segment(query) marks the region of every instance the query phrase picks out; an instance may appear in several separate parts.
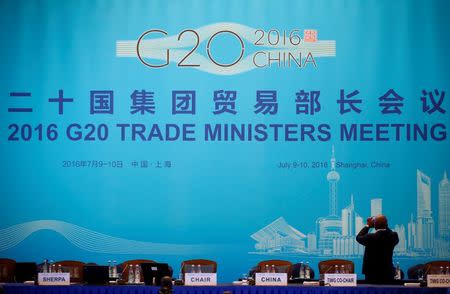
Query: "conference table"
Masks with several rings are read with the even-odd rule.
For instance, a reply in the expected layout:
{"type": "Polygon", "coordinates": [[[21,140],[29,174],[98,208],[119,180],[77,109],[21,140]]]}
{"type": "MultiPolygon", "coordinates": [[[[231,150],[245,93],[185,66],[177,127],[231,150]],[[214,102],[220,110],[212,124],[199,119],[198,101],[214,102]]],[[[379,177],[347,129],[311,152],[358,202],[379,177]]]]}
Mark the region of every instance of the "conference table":
{"type": "MultiPolygon", "coordinates": [[[[216,286],[173,286],[173,294],[224,294],[227,290],[233,294],[299,294],[303,293],[310,294],[329,294],[333,293],[340,294],[413,294],[417,293],[426,294],[450,294],[450,288],[420,288],[400,286],[376,285],[359,285],[355,287],[307,286],[300,285],[278,286],[247,286],[220,285],[216,286]]],[[[89,285],[51,286],[40,286],[17,284],[3,284],[1,286],[6,294],[158,294],[159,287],[152,286],[130,285],[99,286],[89,285]]]]}

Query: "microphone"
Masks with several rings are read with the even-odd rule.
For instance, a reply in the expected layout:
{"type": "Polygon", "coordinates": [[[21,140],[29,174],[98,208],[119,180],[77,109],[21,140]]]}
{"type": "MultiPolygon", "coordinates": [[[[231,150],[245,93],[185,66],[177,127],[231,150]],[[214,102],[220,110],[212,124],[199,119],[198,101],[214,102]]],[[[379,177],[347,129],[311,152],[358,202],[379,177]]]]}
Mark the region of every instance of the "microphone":
{"type": "Polygon", "coordinates": [[[427,276],[430,271],[432,266],[430,265],[428,265],[424,267],[423,275],[426,276],[427,276]]]}
{"type": "Polygon", "coordinates": [[[121,273],[122,276],[127,268],[128,268],[129,264],[126,264],[121,273]]]}
{"type": "Polygon", "coordinates": [[[125,266],[121,272],[120,276],[122,281],[125,283],[128,282],[128,276],[126,281],[124,275],[124,274],[127,269],[129,266],[129,264],[125,264],[125,266]]]}

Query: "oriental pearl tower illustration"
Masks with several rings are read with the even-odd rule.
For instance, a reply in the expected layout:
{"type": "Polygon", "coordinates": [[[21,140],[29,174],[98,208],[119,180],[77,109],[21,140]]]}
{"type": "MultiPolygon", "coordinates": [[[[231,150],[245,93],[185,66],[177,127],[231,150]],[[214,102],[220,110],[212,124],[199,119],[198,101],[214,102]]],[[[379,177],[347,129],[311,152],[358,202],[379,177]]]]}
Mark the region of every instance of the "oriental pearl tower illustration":
{"type": "Polygon", "coordinates": [[[327,180],[329,183],[329,216],[337,216],[337,184],[340,179],[340,175],[339,174],[336,170],[336,161],[335,157],[334,144],[332,147],[331,168],[327,175],[327,180]]]}

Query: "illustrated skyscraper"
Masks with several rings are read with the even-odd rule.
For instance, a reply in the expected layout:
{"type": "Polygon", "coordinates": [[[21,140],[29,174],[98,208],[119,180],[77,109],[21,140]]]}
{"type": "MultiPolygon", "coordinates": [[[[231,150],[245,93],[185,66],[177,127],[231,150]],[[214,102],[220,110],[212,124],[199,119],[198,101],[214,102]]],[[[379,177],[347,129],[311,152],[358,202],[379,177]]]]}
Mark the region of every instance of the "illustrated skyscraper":
{"type": "Polygon", "coordinates": [[[417,170],[417,224],[416,228],[417,232],[417,238],[415,248],[429,250],[433,248],[434,244],[434,221],[432,217],[431,202],[431,178],[419,170],[417,170]]]}
{"type": "Polygon", "coordinates": [[[439,184],[439,234],[440,238],[445,240],[450,241],[450,183],[447,177],[447,173],[445,171],[443,178],[439,184]]]}
{"type": "Polygon", "coordinates": [[[333,255],[337,257],[341,257],[358,256],[363,253],[363,248],[356,240],[356,235],[363,226],[362,222],[362,218],[355,212],[354,198],[352,193],[350,199],[350,204],[341,210],[341,219],[342,235],[333,239],[333,255]]]}
{"type": "Polygon", "coordinates": [[[374,198],[376,199],[371,199],[371,216],[376,216],[382,214],[382,199],[380,198],[374,198]]]}
{"type": "Polygon", "coordinates": [[[337,216],[337,184],[340,179],[340,175],[339,174],[336,170],[336,161],[335,157],[334,146],[332,146],[332,156],[330,161],[331,165],[331,169],[328,173],[327,176],[327,180],[329,183],[329,216],[337,216]]]}
{"type": "Polygon", "coordinates": [[[336,170],[336,161],[335,157],[334,146],[332,148],[332,154],[330,162],[331,164],[331,168],[327,175],[327,180],[329,183],[329,215],[326,217],[322,217],[316,220],[317,230],[317,234],[319,237],[318,246],[322,253],[326,255],[333,255],[333,239],[340,237],[342,233],[342,222],[340,218],[337,213],[337,184],[340,178],[339,174],[336,170]]]}
{"type": "Polygon", "coordinates": [[[411,213],[410,220],[407,226],[408,230],[407,237],[408,235],[407,243],[407,247],[410,248],[415,248],[416,246],[417,241],[417,236],[416,223],[413,218],[413,216],[411,213]]]}
{"type": "Polygon", "coordinates": [[[354,236],[355,234],[355,222],[356,214],[354,208],[354,204],[353,195],[352,193],[350,203],[347,207],[343,208],[341,213],[342,227],[342,236],[354,236]]]}
{"type": "Polygon", "coordinates": [[[405,226],[403,225],[395,225],[394,230],[398,234],[399,242],[395,248],[395,251],[398,253],[402,253],[406,252],[407,245],[406,236],[405,226]]]}

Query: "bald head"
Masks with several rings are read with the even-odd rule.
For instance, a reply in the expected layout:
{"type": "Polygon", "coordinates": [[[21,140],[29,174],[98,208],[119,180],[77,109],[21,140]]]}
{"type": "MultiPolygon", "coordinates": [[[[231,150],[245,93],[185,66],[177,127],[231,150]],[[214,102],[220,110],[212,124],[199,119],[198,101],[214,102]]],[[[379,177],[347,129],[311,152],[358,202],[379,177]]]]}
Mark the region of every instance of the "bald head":
{"type": "Polygon", "coordinates": [[[388,221],[385,215],[379,215],[375,217],[374,225],[375,229],[386,229],[388,225],[388,221]]]}

